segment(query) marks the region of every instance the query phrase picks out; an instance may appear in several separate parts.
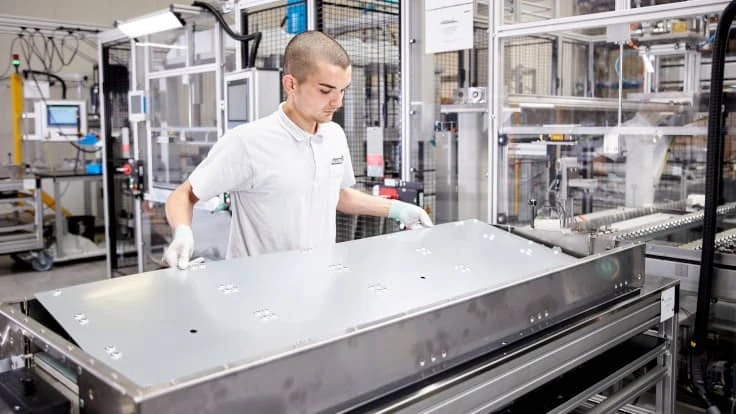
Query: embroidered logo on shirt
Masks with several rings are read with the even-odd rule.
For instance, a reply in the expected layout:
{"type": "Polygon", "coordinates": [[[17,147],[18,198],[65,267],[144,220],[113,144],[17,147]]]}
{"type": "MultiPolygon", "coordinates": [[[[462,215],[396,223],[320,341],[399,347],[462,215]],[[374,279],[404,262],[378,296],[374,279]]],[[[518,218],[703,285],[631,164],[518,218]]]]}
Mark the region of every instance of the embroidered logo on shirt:
{"type": "Polygon", "coordinates": [[[331,165],[338,165],[343,163],[344,161],[344,157],[345,156],[341,155],[338,157],[333,157],[331,161],[331,165]]]}

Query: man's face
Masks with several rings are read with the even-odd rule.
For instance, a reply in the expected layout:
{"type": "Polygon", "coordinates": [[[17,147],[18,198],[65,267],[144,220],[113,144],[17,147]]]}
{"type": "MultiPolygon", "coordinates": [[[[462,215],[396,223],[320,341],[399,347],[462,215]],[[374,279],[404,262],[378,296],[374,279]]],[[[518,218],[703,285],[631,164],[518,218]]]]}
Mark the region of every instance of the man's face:
{"type": "Polygon", "coordinates": [[[293,98],[294,106],[306,120],[322,123],[331,121],[334,114],[342,105],[345,92],[351,81],[351,67],[344,69],[338,66],[322,62],[317,62],[313,71],[305,80],[301,82],[294,80],[296,85],[294,89],[293,98]]]}

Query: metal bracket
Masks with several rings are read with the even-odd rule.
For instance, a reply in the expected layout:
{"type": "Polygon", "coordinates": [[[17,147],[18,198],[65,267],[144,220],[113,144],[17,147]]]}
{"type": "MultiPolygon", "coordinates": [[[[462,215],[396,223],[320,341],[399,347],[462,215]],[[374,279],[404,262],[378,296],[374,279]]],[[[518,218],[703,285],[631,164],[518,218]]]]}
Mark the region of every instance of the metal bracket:
{"type": "Polygon", "coordinates": [[[0,359],[21,355],[23,355],[24,342],[19,328],[8,321],[4,321],[5,323],[0,324],[0,359]]]}

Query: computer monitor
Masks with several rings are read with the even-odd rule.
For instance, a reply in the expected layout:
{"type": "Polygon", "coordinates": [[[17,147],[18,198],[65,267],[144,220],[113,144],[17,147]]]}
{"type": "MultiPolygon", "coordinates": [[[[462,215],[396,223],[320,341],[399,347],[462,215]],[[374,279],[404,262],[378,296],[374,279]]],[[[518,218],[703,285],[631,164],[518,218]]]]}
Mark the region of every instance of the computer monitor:
{"type": "Polygon", "coordinates": [[[81,113],[80,115],[81,106],[77,104],[49,104],[47,107],[47,127],[51,128],[58,127],[80,127],[81,113]]]}
{"type": "Polygon", "coordinates": [[[88,132],[87,129],[87,123],[86,102],[79,100],[42,100],[34,102],[36,123],[35,134],[29,134],[23,139],[30,139],[58,141],[75,141],[88,132]]]}

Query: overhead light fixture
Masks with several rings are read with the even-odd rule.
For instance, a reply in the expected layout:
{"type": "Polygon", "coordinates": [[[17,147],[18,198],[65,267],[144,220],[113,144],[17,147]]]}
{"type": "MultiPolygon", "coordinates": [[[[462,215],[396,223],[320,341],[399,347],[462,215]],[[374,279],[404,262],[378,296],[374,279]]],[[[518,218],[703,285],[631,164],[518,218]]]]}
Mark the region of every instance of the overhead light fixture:
{"type": "Polygon", "coordinates": [[[180,50],[184,50],[188,49],[188,47],[183,45],[173,45],[157,43],[147,42],[136,42],[135,45],[139,47],[148,47],[166,49],[180,50]]]}
{"type": "Polygon", "coordinates": [[[181,12],[198,13],[199,9],[190,8],[186,6],[171,5],[168,9],[163,10],[133,18],[125,21],[116,22],[116,27],[124,34],[129,37],[133,38],[174,29],[182,27],[185,24],[181,17],[181,12]]]}
{"type": "Polygon", "coordinates": [[[523,102],[519,103],[519,108],[540,109],[552,109],[556,107],[553,103],[537,102],[523,102]]]}

